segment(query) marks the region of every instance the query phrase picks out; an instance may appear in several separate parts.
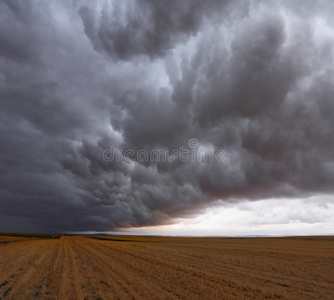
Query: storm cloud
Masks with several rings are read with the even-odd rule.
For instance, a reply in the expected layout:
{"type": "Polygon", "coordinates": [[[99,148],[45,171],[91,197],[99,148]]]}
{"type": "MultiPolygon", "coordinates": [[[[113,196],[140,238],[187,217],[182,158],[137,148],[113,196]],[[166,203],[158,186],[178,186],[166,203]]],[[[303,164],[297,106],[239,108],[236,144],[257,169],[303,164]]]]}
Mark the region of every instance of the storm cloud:
{"type": "Polygon", "coordinates": [[[195,215],[219,201],[235,202],[248,200],[313,197],[317,195],[332,196],[334,191],[334,51],[334,4],[330,1],[132,1],[38,1],[3,0],[0,4],[0,169],[0,231],[64,232],[69,231],[108,231],[118,228],[169,224],[176,218],[195,215]],[[225,150],[226,158],[223,162],[179,161],[105,160],[102,154],[112,146],[121,151],[131,149],[135,152],[161,149],[169,153],[181,147],[187,148],[190,138],[196,138],[204,149],[225,150]]]}

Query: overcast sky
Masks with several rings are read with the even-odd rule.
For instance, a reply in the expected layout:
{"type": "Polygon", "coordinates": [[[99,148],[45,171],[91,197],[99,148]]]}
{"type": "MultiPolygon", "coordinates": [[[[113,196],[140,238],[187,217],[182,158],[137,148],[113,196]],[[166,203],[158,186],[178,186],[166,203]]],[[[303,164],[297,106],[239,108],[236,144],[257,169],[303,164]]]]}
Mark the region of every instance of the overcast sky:
{"type": "Polygon", "coordinates": [[[277,1],[204,1],[194,0],[82,1],[2,0],[0,7],[0,231],[53,232],[122,230],[174,234],[334,234],[334,133],[334,2],[329,0],[277,1]],[[138,156],[160,150],[168,156],[169,160],[138,156]],[[213,160],[206,160],[198,153],[213,153],[213,160]],[[191,154],[186,160],[180,153],[181,148],[191,154]],[[130,159],[125,151],[132,151],[130,159]]]}

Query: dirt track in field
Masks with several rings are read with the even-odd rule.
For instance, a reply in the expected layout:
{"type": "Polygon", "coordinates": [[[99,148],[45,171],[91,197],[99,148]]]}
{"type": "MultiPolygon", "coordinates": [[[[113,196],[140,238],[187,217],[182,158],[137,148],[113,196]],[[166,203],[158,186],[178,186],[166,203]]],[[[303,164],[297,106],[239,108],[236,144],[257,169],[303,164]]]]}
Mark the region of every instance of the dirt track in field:
{"type": "Polygon", "coordinates": [[[109,237],[70,237],[64,236],[59,239],[41,239],[0,236],[0,299],[109,299],[327,299],[334,299],[334,237],[265,238],[231,239],[197,238],[109,237]]]}

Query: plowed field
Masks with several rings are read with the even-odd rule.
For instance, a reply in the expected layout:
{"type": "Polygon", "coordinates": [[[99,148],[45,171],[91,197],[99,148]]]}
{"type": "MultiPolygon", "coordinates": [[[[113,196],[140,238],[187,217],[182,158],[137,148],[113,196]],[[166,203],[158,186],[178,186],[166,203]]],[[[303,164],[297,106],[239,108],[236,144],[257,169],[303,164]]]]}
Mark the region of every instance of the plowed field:
{"type": "Polygon", "coordinates": [[[63,236],[58,239],[51,239],[20,237],[5,237],[0,237],[0,299],[121,299],[329,299],[334,300],[334,237],[262,238],[195,238],[141,237],[110,236],[106,237],[63,236]]]}

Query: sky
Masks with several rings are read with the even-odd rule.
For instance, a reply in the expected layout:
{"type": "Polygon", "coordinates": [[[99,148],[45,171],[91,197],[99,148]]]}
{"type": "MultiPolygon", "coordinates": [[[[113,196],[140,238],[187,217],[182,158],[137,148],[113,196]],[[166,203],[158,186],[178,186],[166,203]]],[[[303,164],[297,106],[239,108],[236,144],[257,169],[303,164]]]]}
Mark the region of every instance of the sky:
{"type": "Polygon", "coordinates": [[[58,0],[2,0],[0,8],[0,232],[118,232],[130,234],[231,235],[334,234],[334,48],[334,1],[252,0],[238,1],[162,0],[118,1],[58,0]]]}

